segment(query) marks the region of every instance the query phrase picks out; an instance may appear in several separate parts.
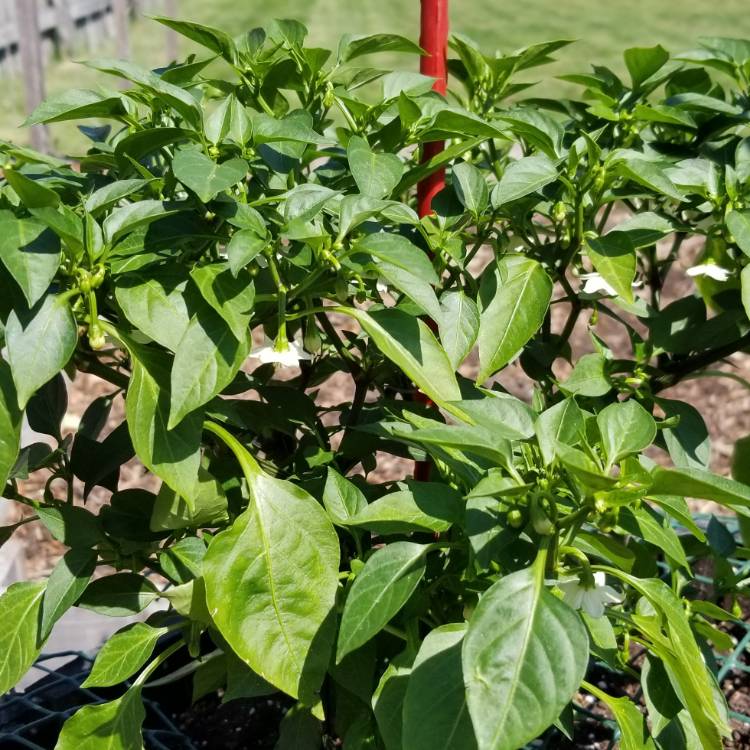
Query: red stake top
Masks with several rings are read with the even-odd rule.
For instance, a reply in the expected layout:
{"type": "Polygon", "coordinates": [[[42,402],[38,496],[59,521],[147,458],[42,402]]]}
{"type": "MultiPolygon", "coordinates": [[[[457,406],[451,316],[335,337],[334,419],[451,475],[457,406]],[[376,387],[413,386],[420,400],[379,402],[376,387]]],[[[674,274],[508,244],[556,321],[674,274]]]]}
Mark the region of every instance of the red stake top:
{"type": "MultiPolygon", "coordinates": [[[[448,0],[421,0],[421,22],[420,45],[427,53],[420,59],[420,73],[436,78],[433,89],[445,95],[447,88],[447,45],[449,25],[448,0]]],[[[434,196],[442,190],[445,184],[443,169],[433,173],[418,184],[418,214],[423,217],[431,212],[431,203],[434,196]]],[[[424,143],[422,161],[427,161],[444,149],[443,141],[424,143]]]]}

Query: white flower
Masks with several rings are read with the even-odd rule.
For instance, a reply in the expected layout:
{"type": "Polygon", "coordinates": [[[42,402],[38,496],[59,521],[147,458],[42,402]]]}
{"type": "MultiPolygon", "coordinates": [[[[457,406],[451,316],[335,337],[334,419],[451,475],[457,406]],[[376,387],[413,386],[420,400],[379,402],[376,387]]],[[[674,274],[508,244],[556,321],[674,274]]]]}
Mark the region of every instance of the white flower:
{"type": "Polygon", "coordinates": [[[593,578],[593,584],[587,584],[579,578],[558,582],[558,586],[564,594],[564,601],[574,609],[581,609],[594,618],[598,618],[604,615],[605,604],[617,603],[623,600],[614,588],[606,584],[606,580],[604,572],[595,572],[593,578]]]}
{"type": "Polygon", "coordinates": [[[305,351],[300,343],[296,341],[281,341],[275,343],[267,341],[265,346],[256,349],[251,352],[249,356],[259,359],[262,364],[274,363],[287,367],[298,366],[300,361],[305,360],[310,360],[313,358],[311,354],[305,351]]]}
{"type": "Polygon", "coordinates": [[[383,280],[379,278],[376,282],[376,289],[379,293],[384,294],[388,294],[390,291],[388,284],[383,280]]]}
{"type": "MultiPolygon", "coordinates": [[[[580,278],[585,282],[581,291],[586,294],[593,294],[602,293],[611,296],[617,296],[616,290],[598,273],[593,272],[581,274],[580,278]]],[[[638,288],[643,284],[639,280],[632,283],[632,288],[638,288]]]]}
{"type": "Polygon", "coordinates": [[[705,263],[687,269],[687,274],[692,277],[706,276],[718,282],[726,282],[731,275],[731,271],[714,263],[705,263]]]}
{"type": "Polygon", "coordinates": [[[613,287],[598,273],[585,273],[587,274],[582,274],[580,278],[584,281],[584,285],[582,291],[587,294],[603,293],[612,296],[617,296],[617,293],[613,287]]]}

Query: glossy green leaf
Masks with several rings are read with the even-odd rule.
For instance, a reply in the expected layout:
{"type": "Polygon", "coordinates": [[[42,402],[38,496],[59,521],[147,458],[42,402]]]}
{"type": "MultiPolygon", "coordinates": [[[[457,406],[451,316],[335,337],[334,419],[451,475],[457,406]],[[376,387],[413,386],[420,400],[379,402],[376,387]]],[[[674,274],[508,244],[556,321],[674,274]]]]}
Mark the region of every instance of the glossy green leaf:
{"type": "Polygon", "coordinates": [[[619,746],[621,750],[656,750],[656,746],[648,731],[645,718],[636,705],[627,697],[615,698],[592,686],[592,691],[597,698],[607,706],[614,716],[620,730],[619,746]]]}
{"type": "Polygon", "coordinates": [[[14,310],[9,316],[5,331],[9,363],[16,388],[19,407],[24,408],[35,391],[49,380],[66,365],[73,353],[77,342],[77,329],[75,320],[66,301],[61,296],[47,295],[30,310],[14,310]]]}
{"type": "Polygon", "coordinates": [[[632,284],[634,280],[636,271],[636,253],[628,233],[624,232],[611,232],[603,236],[587,238],[586,243],[586,248],[588,256],[595,269],[617,294],[629,302],[633,302],[632,284]]]}
{"type": "Polygon", "coordinates": [[[686,497],[708,499],[730,507],[750,507],[750,486],[705,470],[694,468],[666,468],[657,466],[651,472],[653,482],[647,493],[657,495],[678,495],[686,497]]]}
{"type": "Polygon", "coordinates": [[[352,136],[349,141],[347,149],[347,157],[351,171],[360,193],[376,198],[384,198],[389,196],[399,182],[404,169],[403,164],[397,154],[377,153],[372,150],[366,140],[358,136],[352,136]]]}
{"type": "Polygon", "coordinates": [[[172,367],[170,385],[170,408],[167,429],[172,431],[189,414],[210,401],[232,381],[250,351],[250,336],[245,331],[239,341],[224,319],[212,309],[204,309],[194,315],[177,347],[172,367]]]}
{"type": "Polygon", "coordinates": [[[704,469],[708,468],[711,450],[709,433],[702,416],[693,406],[685,402],[668,399],[659,398],[655,401],[664,412],[667,418],[679,417],[679,422],[674,426],[662,429],[661,432],[672,460],[676,466],[704,469]]]}
{"type": "Polygon", "coordinates": [[[462,623],[441,626],[433,630],[426,636],[415,659],[409,679],[403,706],[403,750],[475,750],[477,745],[467,706],[462,669],[461,648],[467,625],[462,623]]]}
{"type": "Polygon", "coordinates": [[[116,685],[133,676],[150,658],[159,638],[169,631],[164,627],[158,628],[139,622],[128,626],[109,637],[97,654],[90,673],[82,685],[84,687],[107,687],[116,685]]]}
{"type": "Polygon", "coordinates": [[[541,413],[535,422],[535,429],[539,445],[545,464],[549,465],[554,461],[557,442],[574,447],[579,442],[584,431],[584,420],[582,411],[573,398],[567,398],[541,413]]]}
{"type": "Polygon", "coordinates": [[[96,91],[84,89],[71,89],[47,99],[39,105],[23,124],[30,125],[93,118],[107,118],[120,119],[128,113],[123,97],[113,91],[96,91]]]}
{"type": "Polygon", "coordinates": [[[338,579],[339,547],[337,536],[322,507],[302,489],[286,481],[258,475],[252,481],[252,500],[247,510],[226,530],[217,535],[211,542],[203,565],[208,607],[216,625],[235,653],[263,678],[288,694],[308,700],[319,687],[329,659],[331,643],[330,625],[338,579]]]}
{"type": "Polygon", "coordinates": [[[394,362],[408,376],[436,403],[440,405],[460,399],[460,392],[454,371],[446,355],[425,323],[397,309],[391,309],[368,312],[359,309],[342,307],[334,309],[357,320],[383,354],[394,362]]]}
{"type": "Polygon", "coordinates": [[[633,398],[626,401],[611,404],[603,409],[597,416],[597,423],[601,435],[603,447],[610,467],[624,457],[645,450],[654,440],[656,436],[656,423],[652,416],[633,398]]]}
{"type": "Polygon", "coordinates": [[[624,59],[632,80],[633,88],[637,89],[648,79],[662,68],[669,59],[669,53],[659,45],[652,47],[636,47],[628,49],[624,52],[624,59]]]}
{"type": "Polygon", "coordinates": [[[218,164],[197,150],[182,150],[177,153],[172,163],[172,168],[177,179],[197,194],[201,201],[207,202],[244,179],[248,171],[248,164],[242,159],[236,157],[222,163],[218,164]]]}
{"type": "Polygon", "coordinates": [[[537,565],[505,576],[484,592],[472,617],[463,642],[462,659],[468,706],[480,750],[515,750],[536,737],[557,719],[578,688],[588,664],[588,640],[584,626],[577,613],[545,589],[543,566],[537,565]]]}
{"type": "Polygon", "coordinates": [[[513,360],[520,352],[522,348],[541,326],[548,308],[552,292],[552,282],[540,264],[533,260],[519,255],[507,255],[498,262],[495,272],[486,276],[480,294],[482,302],[480,313],[480,327],[478,339],[480,366],[477,382],[482,382],[513,360]]]}
{"type": "Polygon", "coordinates": [[[750,255],[750,211],[738,211],[734,210],[729,213],[726,218],[726,223],[727,227],[732,234],[736,243],[745,255],[750,255]]]}
{"type": "Polygon", "coordinates": [[[374,34],[362,36],[345,35],[339,45],[338,55],[341,62],[346,62],[367,54],[389,52],[402,52],[420,55],[422,51],[419,46],[407,38],[396,34],[374,34]]]}
{"type": "Polygon", "coordinates": [[[110,616],[126,616],[139,613],[159,597],[159,593],[155,586],[147,578],[135,573],[118,573],[95,579],[89,584],[80,599],[78,605],[98,613],[110,616]]]}
{"type": "Polygon", "coordinates": [[[115,289],[116,299],[130,323],[150,338],[169,349],[176,350],[190,322],[187,293],[188,276],[180,269],[173,267],[166,267],[144,273],[131,273],[121,276],[115,289]]]}
{"type": "Polygon", "coordinates": [[[19,681],[30,668],[39,654],[42,644],[39,638],[38,622],[46,583],[40,582],[20,582],[10,585],[0,597],[0,609],[5,623],[0,632],[0,695],[3,695],[19,681]]]}
{"type": "Polygon", "coordinates": [[[141,727],[145,717],[145,711],[141,698],[141,691],[139,687],[132,687],[121,697],[109,702],[83,707],[65,722],[55,746],[55,750],[136,750],[142,750],[143,746],[141,727]]]}
{"type": "Polygon", "coordinates": [[[459,494],[451,488],[438,483],[427,483],[410,482],[408,488],[387,494],[365,506],[347,520],[347,525],[364,528],[379,534],[407,533],[417,531],[445,532],[461,518],[463,507],[459,494]]]}
{"type": "Polygon", "coordinates": [[[355,579],[345,601],[339,632],[335,661],[340,662],[345,656],[366,643],[380,631],[403,606],[415,590],[425,571],[425,556],[428,546],[409,542],[394,542],[376,551],[367,561],[355,579]]]}
{"type": "Polygon", "coordinates": [[[332,468],[328,467],[323,495],[323,501],[325,509],[334,524],[345,527],[349,525],[350,521],[367,507],[367,501],[361,490],[352,482],[344,477],[332,468]]]}
{"type": "Polygon", "coordinates": [[[86,588],[96,568],[97,554],[94,550],[83,547],[69,549],[54,568],[48,579],[42,605],[42,612],[40,624],[40,637],[43,641],[48,637],[54,624],[76,601],[86,588]]]}
{"type": "Polygon", "coordinates": [[[554,163],[547,157],[541,154],[524,157],[510,163],[503,173],[500,180],[492,191],[491,198],[493,207],[499,208],[510,202],[526,196],[539,190],[557,179],[558,174],[554,163]]]}
{"type": "Polygon", "coordinates": [[[131,346],[131,354],[134,358],[133,373],[126,397],[126,410],[128,427],[134,449],[142,462],[190,504],[196,486],[200,463],[200,454],[202,415],[196,412],[190,414],[171,430],[167,426],[170,412],[169,373],[169,361],[160,353],[142,348],[135,349],[131,346]]]}
{"type": "Polygon", "coordinates": [[[597,353],[585,354],[579,359],[568,377],[560,383],[560,387],[566,394],[590,397],[596,397],[605,395],[613,389],[613,384],[607,372],[607,362],[603,355],[597,353]]]}
{"type": "Polygon", "coordinates": [[[237,49],[231,36],[220,30],[206,25],[160,16],[153,16],[155,20],[191,40],[224,58],[228,63],[236,63],[237,49]]]}
{"type": "Polygon", "coordinates": [[[18,399],[10,368],[6,362],[0,359],[0,487],[4,487],[18,456],[20,446],[22,419],[22,412],[18,405],[18,399]]]}
{"type": "Polygon", "coordinates": [[[489,190],[484,175],[480,169],[467,162],[461,162],[453,166],[453,185],[457,195],[462,204],[472,216],[479,217],[487,208],[489,201],[489,190]]]}
{"type": "Polygon", "coordinates": [[[48,289],[58,270],[60,263],[60,242],[44,223],[36,219],[17,219],[5,210],[0,215],[0,259],[20,287],[29,306],[33,307],[48,289]]]}
{"type": "Polygon", "coordinates": [[[453,368],[457,369],[467,356],[473,347],[479,334],[480,322],[479,312],[476,303],[469,297],[461,291],[451,291],[443,294],[440,298],[441,313],[438,319],[440,340],[443,347],[453,368]]]}
{"type": "Polygon", "coordinates": [[[234,273],[229,264],[220,263],[196,267],[191,270],[190,275],[204,299],[225,321],[238,341],[242,341],[246,338],[250,321],[252,317],[255,297],[255,289],[250,274],[240,272],[234,273]]]}

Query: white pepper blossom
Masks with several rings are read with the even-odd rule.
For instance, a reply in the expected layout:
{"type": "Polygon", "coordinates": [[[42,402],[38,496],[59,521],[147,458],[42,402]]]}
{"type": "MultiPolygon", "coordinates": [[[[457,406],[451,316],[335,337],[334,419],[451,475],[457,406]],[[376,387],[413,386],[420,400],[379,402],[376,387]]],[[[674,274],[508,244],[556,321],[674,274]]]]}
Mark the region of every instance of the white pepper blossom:
{"type": "Polygon", "coordinates": [[[592,617],[598,618],[604,615],[605,605],[622,601],[622,596],[613,588],[606,584],[605,573],[596,571],[593,576],[593,580],[588,583],[580,578],[571,579],[558,582],[558,586],[564,595],[564,601],[574,609],[581,609],[592,617]]]}
{"type": "Polygon", "coordinates": [[[281,340],[274,343],[269,341],[262,347],[254,349],[249,355],[258,359],[263,364],[273,363],[288,367],[298,366],[300,361],[313,359],[312,355],[304,350],[302,344],[296,341],[287,341],[281,340]]]}
{"type": "Polygon", "coordinates": [[[726,282],[731,275],[731,271],[714,263],[706,263],[687,268],[687,274],[692,277],[708,277],[719,282],[726,282]]]}
{"type": "Polygon", "coordinates": [[[582,291],[587,294],[603,293],[609,296],[617,296],[617,293],[613,287],[598,273],[585,273],[587,274],[582,274],[580,278],[584,281],[582,291]]]}

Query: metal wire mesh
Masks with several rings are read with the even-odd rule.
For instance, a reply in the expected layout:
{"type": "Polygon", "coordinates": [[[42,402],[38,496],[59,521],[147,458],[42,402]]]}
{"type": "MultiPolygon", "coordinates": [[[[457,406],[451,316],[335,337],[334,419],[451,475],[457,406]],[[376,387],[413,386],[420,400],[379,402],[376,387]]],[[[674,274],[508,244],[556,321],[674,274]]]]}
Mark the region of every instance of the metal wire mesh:
{"type": "MultiPolygon", "coordinates": [[[[80,652],[70,651],[41,655],[34,667],[46,675],[22,692],[13,690],[0,699],[0,750],[47,750],[54,746],[64,721],[84,705],[91,705],[113,699],[122,693],[122,689],[89,689],[80,687],[90,671],[94,659],[80,652]],[[61,667],[52,666],[64,657],[71,659],[61,667]]],[[[715,652],[713,666],[719,685],[723,686],[730,707],[734,693],[742,686],[750,685],[750,621],[734,625],[735,647],[728,653],[715,652]]],[[[194,744],[179,729],[155,700],[144,695],[146,714],[143,732],[145,750],[197,750],[194,744]]],[[[575,720],[589,725],[599,737],[604,733],[607,750],[613,750],[619,739],[618,725],[606,716],[579,706],[574,706],[575,720]]],[[[529,744],[529,750],[545,750],[559,747],[562,739],[560,730],[552,730],[542,738],[529,744]]],[[[738,578],[750,577],[750,561],[730,558],[728,561],[738,578]]],[[[730,709],[729,717],[745,725],[750,734],[750,716],[730,709]]],[[[731,518],[721,518],[722,523],[737,537],[737,523],[731,518]]],[[[695,575],[695,582],[710,586],[711,579],[702,575],[695,575]]],[[[707,527],[710,517],[698,517],[699,526],[707,527]]],[[[609,671],[606,665],[597,662],[596,667],[605,672],[609,671]]],[[[601,738],[597,747],[603,747],[601,738]]]]}
{"type": "MultiPolygon", "coordinates": [[[[115,699],[123,690],[94,690],[80,687],[92,667],[93,659],[79,652],[69,651],[40,656],[34,667],[46,675],[22,692],[13,690],[0,700],[0,750],[11,750],[25,748],[31,750],[48,750],[54,746],[64,721],[84,705],[92,705],[115,699]],[[72,659],[61,667],[53,668],[47,665],[67,656],[72,659]]],[[[145,749],[150,750],[197,750],[187,737],[179,730],[156,702],[144,696],[146,715],[143,732],[145,749]]]]}

